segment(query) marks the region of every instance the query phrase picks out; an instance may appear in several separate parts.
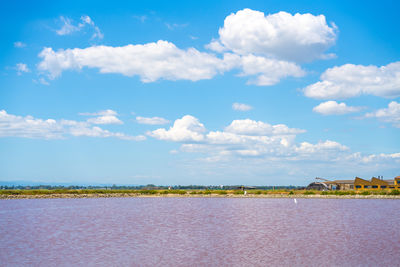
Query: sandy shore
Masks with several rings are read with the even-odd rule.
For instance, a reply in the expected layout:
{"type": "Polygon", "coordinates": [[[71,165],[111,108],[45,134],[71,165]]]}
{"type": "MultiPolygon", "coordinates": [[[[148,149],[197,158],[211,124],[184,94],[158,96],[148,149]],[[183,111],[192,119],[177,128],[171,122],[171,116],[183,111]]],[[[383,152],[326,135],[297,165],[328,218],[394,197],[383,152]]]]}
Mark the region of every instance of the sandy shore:
{"type": "Polygon", "coordinates": [[[291,195],[285,194],[262,194],[258,195],[254,194],[240,195],[229,194],[225,195],[212,194],[208,195],[195,195],[187,194],[183,195],[177,194],[159,195],[161,194],[153,195],[147,195],[131,193],[114,193],[110,194],[54,194],[32,195],[0,195],[0,199],[45,199],[68,198],[124,198],[128,197],[133,198],[133,197],[138,198],[288,198],[311,199],[400,199],[400,196],[396,195],[317,195],[319,194],[311,195],[295,194],[291,195]]]}

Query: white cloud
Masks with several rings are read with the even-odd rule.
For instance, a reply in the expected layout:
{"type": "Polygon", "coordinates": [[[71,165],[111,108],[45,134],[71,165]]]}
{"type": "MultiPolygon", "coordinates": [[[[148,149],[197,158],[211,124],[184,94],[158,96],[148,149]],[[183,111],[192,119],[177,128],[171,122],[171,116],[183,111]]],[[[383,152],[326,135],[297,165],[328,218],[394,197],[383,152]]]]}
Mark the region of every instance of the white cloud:
{"type": "Polygon", "coordinates": [[[396,102],[397,101],[393,101],[388,104],[388,108],[383,108],[371,113],[367,113],[365,116],[368,118],[377,118],[380,120],[393,124],[394,127],[400,128],[400,103],[396,102]]]}
{"type": "Polygon", "coordinates": [[[147,139],[143,135],[136,136],[132,136],[117,132],[111,132],[96,126],[91,125],[91,123],[83,121],[65,120],[64,119],[58,120],[50,119],[44,120],[35,118],[31,116],[20,116],[9,114],[4,110],[0,110],[0,137],[21,137],[26,138],[49,139],[62,139],[71,136],[104,137],[113,137],[125,140],[134,140],[139,141],[147,139]]]}
{"type": "Polygon", "coordinates": [[[55,30],[58,35],[67,35],[80,31],[86,26],[90,27],[92,29],[93,33],[91,39],[97,38],[102,40],[104,36],[98,27],[90,17],[86,15],[80,17],[81,22],[77,25],[73,25],[73,23],[72,19],[63,17],[64,16],[60,16],[60,21],[61,21],[63,25],[62,26],[59,30],[55,30]]]}
{"type": "Polygon", "coordinates": [[[137,122],[141,124],[155,125],[159,125],[168,124],[170,121],[164,118],[160,117],[151,117],[147,118],[145,117],[137,116],[136,119],[137,122]]]}
{"type": "Polygon", "coordinates": [[[259,135],[259,136],[263,135],[267,136],[274,135],[294,135],[306,132],[305,130],[293,128],[290,128],[283,124],[273,125],[260,121],[256,121],[248,119],[243,120],[235,120],[228,126],[225,129],[226,132],[244,135],[259,135]]]}
{"type": "MultiPolygon", "coordinates": [[[[289,77],[301,77],[307,74],[296,62],[308,61],[318,58],[328,58],[323,52],[336,42],[336,26],[328,26],[323,15],[299,14],[292,15],[288,13],[282,12],[266,16],[261,12],[245,9],[227,17],[223,26],[219,31],[219,39],[214,39],[205,47],[223,54],[218,56],[214,54],[200,51],[194,48],[182,49],[178,48],[172,43],[160,40],[156,42],[143,44],[132,44],[120,47],[104,46],[94,46],[82,49],[77,48],[55,51],[51,48],[45,48],[39,55],[42,59],[38,66],[39,70],[46,71],[51,79],[58,77],[64,70],[79,70],[86,67],[99,69],[100,73],[118,73],[127,76],[139,76],[143,82],[153,82],[160,79],[171,80],[188,80],[195,81],[212,78],[216,75],[235,69],[240,71],[238,75],[250,77],[248,83],[260,86],[269,86],[278,83],[281,79],[289,77]]],[[[94,26],[93,22],[88,16],[83,16],[78,28],[88,25],[94,26]]],[[[185,26],[168,24],[171,29],[178,26],[185,26]]]]}
{"type": "Polygon", "coordinates": [[[72,33],[80,30],[80,27],[76,26],[73,25],[71,19],[60,16],[60,21],[61,21],[63,25],[62,26],[59,30],[56,30],[56,33],[59,35],[68,35],[72,33]]]}
{"type": "Polygon", "coordinates": [[[171,43],[166,41],[159,41],[156,43],[150,43],[142,45],[129,45],[120,47],[100,46],[95,46],[84,49],[79,48],[55,51],[51,48],[46,48],[38,55],[43,59],[38,66],[39,70],[47,71],[50,77],[54,78],[61,75],[62,71],[70,69],[74,70],[78,70],[84,67],[95,68],[99,68],[101,73],[118,73],[128,76],[138,75],[143,82],[153,82],[159,79],[174,80],[188,80],[195,81],[203,79],[210,79],[218,73],[231,68],[222,60],[210,54],[200,52],[194,48],[190,48],[186,50],[181,50],[171,43]]]}
{"type": "Polygon", "coordinates": [[[350,173],[354,172],[359,173],[360,167],[369,171],[388,168],[393,168],[396,164],[400,164],[400,153],[384,154],[374,154],[366,155],[359,152],[351,152],[350,148],[335,141],[330,140],[320,141],[314,144],[309,142],[295,143],[296,135],[305,130],[294,129],[282,124],[275,128],[267,123],[248,120],[238,127],[230,127],[236,130],[228,133],[227,128],[238,123],[232,123],[222,131],[212,131],[206,132],[204,125],[192,116],[186,116],[175,121],[182,125],[175,125],[168,130],[164,129],[157,130],[157,135],[152,132],[147,134],[161,140],[173,141],[181,144],[180,149],[169,151],[174,154],[179,152],[190,153],[195,153],[198,157],[187,162],[190,166],[190,172],[194,169],[196,173],[206,170],[219,173],[223,172],[225,176],[230,172],[232,177],[245,170],[246,175],[254,170],[260,170],[255,176],[271,172],[300,173],[305,176],[311,176],[321,172],[338,174],[336,166],[343,166],[350,173]],[[187,131],[189,125],[193,125],[201,129],[187,131]],[[247,130],[244,125],[249,125],[247,130]],[[193,138],[194,134],[198,138],[193,138]]]}
{"type": "Polygon", "coordinates": [[[333,23],[330,27],[327,23],[324,15],[298,14],[292,15],[283,11],[265,16],[263,12],[256,11],[249,9],[244,9],[226,16],[223,27],[219,29],[219,39],[212,41],[208,47],[218,52],[229,50],[237,54],[244,55],[252,54],[292,61],[309,61],[316,59],[331,57],[332,55],[322,54],[335,43],[337,35],[336,27],[333,23]]]}
{"type": "Polygon", "coordinates": [[[289,76],[294,77],[303,77],[306,73],[301,67],[296,64],[292,62],[285,61],[267,58],[258,56],[250,55],[240,56],[240,63],[242,70],[241,76],[249,76],[256,75],[256,77],[249,80],[248,84],[253,84],[261,86],[266,86],[273,85],[277,83],[283,78],[285,78],[289,76]]]}
{"type": "Polygon", "coordinates": [[[42,77],[40,78],[39,79],[39,83],[45,85],[49,85],[49,83],[42,77]]]}
{"type": "Polygon", "coordinates": [[[188,26],[188,24],[187,23],[183,24],[173,23],[165,23],[166,27],[170,30],[174,30],[178,28],[183,28],[188,26]]]}
{"type": "Polygon", "coordinates": [[[92,124],[123,124],[123,122],[117,118],[117,112],[109,109],[107,110],[105,110],[94,113],[80,113],[80,115],[89,116],[97,116],[93,118],[90,118],[86,121],[92,124]]]}
{"type": "Polygon", "coordinates": [[[333,141],[327,141],[314,144],[304,142],[296,146],[295,139],[296,135],[305,132],[305,130],[290,128],[283,124],[273,125],[264,122],[248,120],[236,120],[226,127],[224,131],[212,131],[205,133],[205,127],[197,119],[192,116],[187,115],[180,119],[176,120],[174,126],[168,130],[164,129],[159,129],[147,134],[158,139],[184,143],[181,147],[181,151],[186,152],[204,153],[210,155],[213,160],[234,157],[282,157],[291,160],[298,160],[312,157],[313,154],[317,154],[321,157],[328,158],[333,158],[343,151],[345,151],[349,148],[333,141]]]}
{"type": "Polygon", "coordinates": [[[17,63],[15,69],[17,70],[17,74],[20,75],[24,72],[26,73],[31,71],[30,70],[27,65],[28,64],[22,63],[17,63]]]}
{"type": "Polygon", "coordinates": [[[305,153],[307,154],[319,152],[325,150],[330,150],[337,151],[335,150],[344,151],[350,149],[346,146],[340,144],[340,143],[333,141],[327,140],[327,141],[316,143],[318,144],[312,144],[307,142],[303,142],[299,145],[301,146],[296,147],[296,151],[301,153],[305,153]]]}
{"type": "Polygon", "coordinates": [[[58,138],[62,138],[63,134],[63,126],[55,120],[51,119],[44,120],[40,119],[36,119],[31,116],[27,116],[25,117],[9,114],[4,110],[0,110],[0,137],[15,137],[38,138],[43,138],[47,139],[58,138]]]}
{"type": "Polygon", "coordinates": [[[253,109],[253,107],[249,105],[241,103],[234,103],[232,104],[232,108],[233,110],[242,111],[248,111],[252,109],[253,109]]]}
{"type": "Polygon", "coordinates": [[[124,123],[115,116],[111,116],[107,115],[109,116],[101,116],[93,118],[91,118],[87,120],[89,123],[96,124],[122,124],[124,123]]]}
{"type": "Polygon", "coordinates": [[[363,108],[361,107],[347,106],[344,102],[340,103],[338,103],[335,101],[326,101],[313,108],[313,111],[324,115],[340,115],[357,112],[361,110],[363,108]]]}
{"type": "Polygon", "coordinates": [[[395,62],[381,67],[371,65],[368,66],[348,64],[328,69],[321,75],[321,81],[307,86],[304,90],[305,96],[318,99],[341,99],[359,96],[363,94],[390,98],[400,96],[400,62],[395,62]]]}
{"type": "Polygon", "coordinates": [[[174,125],[167,130],[162,128],[149,132],[148,131],[148,135],[160,140],[164,140],[178,142],[199,142],[204,140],[204,134],[203,134],[206,130],[203,124],[200,123],[197,118],[187,115],[179,119],[174,122],[174,125]]]}
{"type": "Polygon", "coordinates": [[[14,42],[14,47],[19,48],[21,48],[26,47],[26,44],[22,42],[18,41],[16,42],[14,42]]]}
{"type": "Polygon", "coordinates": [[[219,58],[212,54],[201,52],[194,48],[190,48],[186,50],[179,49],[173,44],[169,42],[160,40],[156,43],[149,43],[142,45],[129,45],[121,47],[99,46],[95,46],[83,49],[78,48],[54,51],[52,48],[45,48],[39,55],[42,59],[38,66],[39,70],[48,72],[50,78],[53,79],[61,75],[64,70],[79,70],[84,67],[93,68],[98,68],[101,73],[118,73],[128,76],[133,76],[138,75],[143,82],[153,82],[160,79],[171,80],[188,80],[195,81],[212,78],[216,75],[235,68],[241,68],[242,72],[238,76],[257,76],[248,83],[259,85],[272,85],[278,83],[281,79],[289,76],[298,77],[304,76],[305,72],[299,66],[294,63],[250,55],[240,56],[229,53],[224,54],[223,58],[219,58]]]}

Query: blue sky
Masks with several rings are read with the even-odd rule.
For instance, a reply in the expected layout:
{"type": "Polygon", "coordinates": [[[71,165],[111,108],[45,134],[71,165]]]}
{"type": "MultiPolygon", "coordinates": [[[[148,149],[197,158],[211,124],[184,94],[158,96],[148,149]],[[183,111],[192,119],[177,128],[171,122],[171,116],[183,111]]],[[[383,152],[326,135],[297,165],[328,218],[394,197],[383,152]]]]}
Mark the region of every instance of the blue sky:
{"type": "Polygon", "coordinates": [[[213,184],[304,185],[317,176],[340,179],[383,175],[387,179],[400,174],[400,32],[397,15],[398,5],[393,1],[298,1],[205,1],[193,3],[186,1],[112,1],[69,1],[63,4],[52,1],[12,1],[0,3],[0,32],[3,37],[0,47],[0,181],[36,181],[52,183],[179,184],[213,184]]]}

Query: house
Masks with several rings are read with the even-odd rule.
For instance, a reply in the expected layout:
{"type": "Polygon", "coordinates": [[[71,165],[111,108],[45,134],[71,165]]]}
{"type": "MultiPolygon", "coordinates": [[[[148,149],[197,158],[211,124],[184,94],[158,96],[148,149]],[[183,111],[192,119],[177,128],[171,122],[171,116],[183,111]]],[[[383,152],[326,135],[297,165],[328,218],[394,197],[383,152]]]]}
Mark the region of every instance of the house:
{"type": "Polygon", "coordinates": [[[380,178],[372,177],[370,181],[357,177],[353,180],[334,180],[332,181],[320,178],[315,178],[319,180],[323,180],[323,182],[315,182],[310,184],[309,187],[313,187],[317,190],[324,190],[322,189],[314,187],[316,183],[325,185],[329,190],[375,190],[396,189],[400,189],[400,176],[395,177],[394,179],[387,180],[383,180],[383,178],[378,176],[380,178]]]}

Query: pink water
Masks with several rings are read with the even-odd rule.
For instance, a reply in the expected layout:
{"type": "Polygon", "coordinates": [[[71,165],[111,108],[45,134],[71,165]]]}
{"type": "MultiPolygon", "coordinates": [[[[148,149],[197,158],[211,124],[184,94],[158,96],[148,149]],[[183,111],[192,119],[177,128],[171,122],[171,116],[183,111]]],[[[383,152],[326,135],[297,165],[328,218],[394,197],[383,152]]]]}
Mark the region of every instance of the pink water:
{"type": "Polygon", "coordinates": [[[100,198],[96,199],[52,199],[0,200],[0,266],[7,266],[400,266],[400,200],[310,199],[299,199],[296,205],[292,199],[273,199],[191,198],[100,198]]]}

